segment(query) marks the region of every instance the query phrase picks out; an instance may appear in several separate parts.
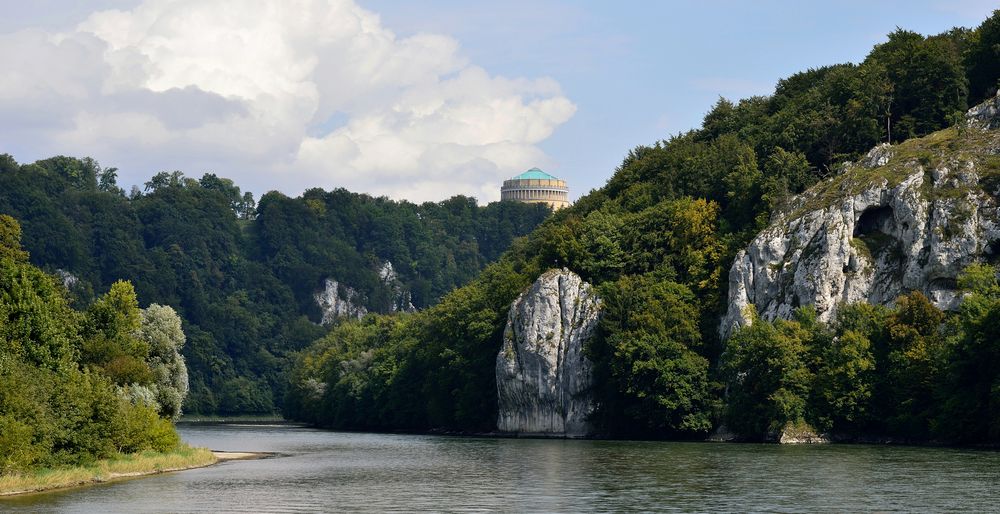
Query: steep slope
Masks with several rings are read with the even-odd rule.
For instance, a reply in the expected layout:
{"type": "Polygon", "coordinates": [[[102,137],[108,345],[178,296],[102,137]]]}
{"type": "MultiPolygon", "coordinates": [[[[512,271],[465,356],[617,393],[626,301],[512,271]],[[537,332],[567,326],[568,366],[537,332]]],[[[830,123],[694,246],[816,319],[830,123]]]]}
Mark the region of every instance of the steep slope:
{"type": "Polygon", "coordinates": [[[591,393],[593,365],[584,354],[584,348],[593,335],[599,321],[600,303],[591,286],[574,273],[565,269],[548,271],[518,297],[511,306],[501,348],[496,360],[496,370],[499,410],[497,425],[499,431],[523,434],[581,437],[591,432],[588,419],[593,409],[591,393]]]}
{"type": "MultiPolygon", "coordinates": [[[[996,106],[979,106],[962,126],[946,130],[969,105],[995,93],[996,73],[971,81],[969,73],[994,69],[994,35],[981,27],[926,36],[898,29],[862,62],[812,68],[779,81],[773,94],[731,102],[722,98],[707,113],[701,128],[631,150],[606,184],[553,215],[468,285],[447,294],[437,307],[416,314],[351,322],[306,350],[292,373],[290,417],[343,428],[493,430],[503,405],[495,365],[512,301],[548,270],[566,268],[591,284],[602,300],[602,319],[583,351],[593,365],[594,434],[633,438],[699,438],[723,420],[733,430],[753,437],[804,422],[819,430],[888,434],[926,440],[955,418],[954,410],[936,408],[936,400],[948,396],[979,418],[991,403],[992,376],[964,363],[984,363],[978,339],[993,341],[991,328],[970,313],[965,335],[946,338],[939,328],[946,317],[918,291],[892,308],[856,303],[852,323],[825,323],[846,288],[849,298],[886,302],[917,284],[942,305],[955,298],[955,275],[973,256],[986,254],[993,239],[993,186],[997,173],[993,128],[996,106]],[[750,303],[774,301],[773,312],[788,316],[797,305],[816,303],[818,296],[829,304],[821,319],[809,307],[798,311],[794,321],[762,322],[734,338],[720,337],[720,320],[727,319],[724,337],[750,303]],[[740,254],[731,298],[726,272],[740,254]],[[980,385],[985,393],[962,399],[969,382],[980,385]],[[865,153],[888,139],[900,144],[865,153]],[[799,263],[820,261],[796,275],[799,263]],[[844,159],[864,163],[841,168],[844,159]],[[797,279],[804,292],[791,289],[797,279]],[[791,239],[801,229],[801,243],[791,239]]],[[[992,303],[991,267],[966,268],[963,290],[992,303]]],[[[987,427],[968,439],[987,440],[987,427]]],[[[984,26],[1000,21],[1000,10],[984,26]]]]}
{"type": "Polygon", "coordinates": [[[764,320],[787,319],[798,306],[814,305],[821,321],[831,320],[840,303],[866,302],[887,305],[906,292],[921,291],[939,308],[948,310],[958,307],[957,276],[968,265],[979,260],[996,258],[1000,239],[1000,213],[997,203],[1000,169],[1000,119],[1000,95],[970,110],[960,125],[894,146],[878,145],[857,163],[847,163],[837,176],[817,185],[795,199],[736,256],[729,275],[729,308],[720,325],[720,334],[726,338],[734,328],[751,323],[751,305],[764,320]]]}

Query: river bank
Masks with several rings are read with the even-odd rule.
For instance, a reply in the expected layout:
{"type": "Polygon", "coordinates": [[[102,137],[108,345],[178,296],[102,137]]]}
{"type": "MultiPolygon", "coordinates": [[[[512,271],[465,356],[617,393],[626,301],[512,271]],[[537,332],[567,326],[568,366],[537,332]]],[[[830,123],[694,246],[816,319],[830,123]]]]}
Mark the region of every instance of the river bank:
{"type": "Polygon", "coordinates": [[[103,459],[88,465],[39,470],[31,473],[0,476],[0,497],[7,497],[89,485],[209,466],[223,461],[253,459],[272,456],[268,453],[256,452],[216,452],[203,448],[196,448],[185,445],[174,451],[164,453],[148,451],[137,454],[124,454],[108,459],[103,459]]]}

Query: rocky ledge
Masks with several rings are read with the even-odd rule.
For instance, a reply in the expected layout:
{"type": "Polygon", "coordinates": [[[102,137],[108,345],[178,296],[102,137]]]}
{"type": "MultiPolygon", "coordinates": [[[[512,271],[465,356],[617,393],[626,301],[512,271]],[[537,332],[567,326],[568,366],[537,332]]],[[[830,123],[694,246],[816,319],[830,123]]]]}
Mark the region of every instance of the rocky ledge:
{"type": "Polygon", "coordinates": [[[829,321],[840,303],[866,301],[875,304],[891,304],[899,295],[915,290],[925,293],[939,308],[950,309],[958,305],[957,278],[964,267],[977,260],[996,257],[1000,249],[1000,213],[996,202],[1000,183],[1000,133],[997,129],[1000,96],[970,110],[963,124],[894,146],[880,145],[858,163],[847,163],[838,175],[808,190],[773,218],[771,224],[737,254],[729,274],[729,308],[720,325],[720,334],[726,338],[735,328],[751,323],[754,309],[763,319],[788,318],[798,306],[814,305],[821,320],[829,321]]]}

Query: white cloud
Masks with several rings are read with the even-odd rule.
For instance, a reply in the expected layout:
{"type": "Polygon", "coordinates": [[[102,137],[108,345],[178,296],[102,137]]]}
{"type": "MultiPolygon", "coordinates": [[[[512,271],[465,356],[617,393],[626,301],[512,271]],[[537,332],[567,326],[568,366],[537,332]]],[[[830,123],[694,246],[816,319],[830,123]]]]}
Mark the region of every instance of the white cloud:
{"type": "Polygon", "coordinates": [[[446,36],[424,33],[401,39],[381,24],[379,17],[348,0],[147,0],[133,9],[96,12],[71,31],[56,34],[33,29],[0,36],[0,90],[0,139],[39,158],[58,153],[92,156],[121,168],[122,180],[138,184],[160,169],[181,169],[194,176],[210,170],[233,178],[247,190],[279,189],[293,195],[308,187],[339,187],[419,201],[442,199],[453,194],[473,194],[483,200],[497,199],[499,181],[528,167],[550,162],[536,146],[573,115],[575,108],[552,79],[512,79],[494,76],[463,58],[458,42],[446,36]]]}

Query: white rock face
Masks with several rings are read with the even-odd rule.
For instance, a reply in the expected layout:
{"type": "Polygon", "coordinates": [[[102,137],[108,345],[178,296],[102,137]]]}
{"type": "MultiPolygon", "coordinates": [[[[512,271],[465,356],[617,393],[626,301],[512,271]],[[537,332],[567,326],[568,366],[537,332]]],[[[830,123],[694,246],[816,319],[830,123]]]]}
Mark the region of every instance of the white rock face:
{"type": "MultiPolygon", "coordinates": [[[[369,312],[365,305],[369,304],[364,296],[356,290],[331,278],[326,278],[322,289],[315,293],[314,298],[322,312],[321,325],[329,325],[339,318],[362,318],[369,312]]],[[[411,295],[399,279],[390,261],[383,261],[377,271],[381,285],[388,294],[388,312],[413,312],[417,310],[412,303],[411,295]]],[[[382,311],[385,307],[377,307],[376,310],[382,311]]]]}
{"type": "Polygon", "coordinates": [[[394,269],[392,262],[387,260],[383,262],[379,270],[379,277],[383,286],[387,288],[391,296],[390,312],[415,312],[416,308],[412,303],[412,298],[410,292],[405,290],[403,284],[399,279],[394,269]]]}
{"type": "Polygon", "coordinates": [[[514,301],[510,309],[502,347],[497,357],[496,372],[499,403],[498,427],[500,431],[522,434],[579,437],[587,435],[591,429],[586,419],[594,408],[590,391],[592,383],[592,364],[583,354],[584,345],[594,333],[600,314],[600,303],[591,286],[574,273],[564,269],[548,271],[514,301]]]}
{"type": "Polygon", "coordinates": [[[993,129],[1000,128],[1000,90],[998,90],[997,95],[992,99],[978,105],[970,109],[966,115],[966,123],[971,126],[983,129],[993,129]]]}
{"type": "MultiPolygon", "coordinates": [[[[830,321],[839,303],[865,301],[875,304],[891,304],[899,295],[915,290],[925,293],[939,308],[950,309],[957,306],[956,278],[965,266],[1000,249],[1000,220],[995,191],[984,191],[974,159],[960,154],[942,152],[940,162],[896,159],[890,147],[881,145],[826,186],[808,190],[737,254],[729,274],[729,308],[718,329],[725,338],[737,327],[750,324],[749,308],[752,304],[763,319],[788,318],[797,306],[814,304],[821,320],[830,321]],[[903,180],[871,179],[873,168],[889,164],[903,180]],[[831,183],[840,188],[831,192],[831,183]]],[[[989,128],[995,126],[1000,96],[974,109],[967,115],[969,130],[986,130],[988,145],[977,150],[983,155],[997,154],[999,136],[989,128]]]]}
{"type": "Polygon", "coordinates": [[[323,289],[316,293],[314,297],[322,312],[321,325],[328,325],[333,323],[336,319],[346,317],[360,318],[367,314],[367,309],[360,302],[360,295],[352,288],[340,285],[337,280],[325,279],[323,289]]]}
{"type": "Polygon", "coordinates": [[[62,284],[66,289],[71,289],[76,286],[79,282],[79,278],[70,272],[66,270],[60,269],[56,269],[55,274],[62,284]]]}

